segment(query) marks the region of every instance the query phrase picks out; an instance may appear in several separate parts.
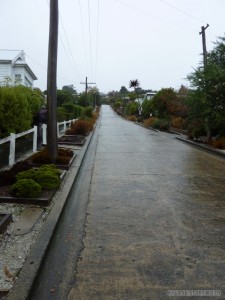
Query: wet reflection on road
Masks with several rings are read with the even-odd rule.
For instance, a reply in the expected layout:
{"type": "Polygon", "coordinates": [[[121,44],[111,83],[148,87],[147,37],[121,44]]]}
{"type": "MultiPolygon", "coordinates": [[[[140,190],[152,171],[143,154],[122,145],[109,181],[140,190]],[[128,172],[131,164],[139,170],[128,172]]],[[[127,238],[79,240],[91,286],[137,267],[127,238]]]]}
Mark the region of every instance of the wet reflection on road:
{"type": "Polygon", "coordinates": [[[103,106],[98,134],[98,143],[92,179],[84,248],[77,270],[77,286],[71,291],[69,299],[167,299],[167,291],[173,289],[218,289],[224,292],[225,272],[225,161],[174,139],[165,137],[162,133],[151,131],[120,118],[107,106],[103,106]]]}

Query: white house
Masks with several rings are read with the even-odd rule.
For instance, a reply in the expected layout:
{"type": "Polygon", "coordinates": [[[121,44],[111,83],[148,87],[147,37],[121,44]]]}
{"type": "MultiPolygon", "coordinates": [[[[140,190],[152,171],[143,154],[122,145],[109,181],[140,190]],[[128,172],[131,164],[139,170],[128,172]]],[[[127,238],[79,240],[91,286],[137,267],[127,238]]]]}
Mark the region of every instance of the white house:
{"type": "Polygon", "coordinates": [[[0,86],[21,84],[28,87],[32,88],[34,80],[37,80],[37,78],[26,62],[25,59],[25,55],[24,51],[18,50],[6,50],[0,49],[0,86]]]}
{"type": "Polygon", "coordinates": [[[156,95],[156,92],[147,92],[145,95],[143,100],[147,100],[145,99],[150,100],[156,95]]]}
{"type": "Polygon", "coordinates": [[[139,116],[141,114],[142,110],[142,105],[145,99],[146,100],[150,100],[155,96],[156,92],[147,92],[144,97],[145,98],[136,98],[135,101],[136,102],[139,104],[139,109],[138,107],[139,112],[139,116]]]}

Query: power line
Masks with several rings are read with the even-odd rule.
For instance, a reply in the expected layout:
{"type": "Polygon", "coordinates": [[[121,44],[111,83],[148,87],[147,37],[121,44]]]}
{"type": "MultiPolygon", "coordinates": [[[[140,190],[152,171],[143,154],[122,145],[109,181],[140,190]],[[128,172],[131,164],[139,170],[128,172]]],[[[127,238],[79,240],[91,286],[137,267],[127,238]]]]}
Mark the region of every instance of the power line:
{"type": "Polygon", "coordinates": [[[87,71],[89,70],[87,55],[86,43],[85,40],[84,29],[83,20],[82,13],[81,4],[80,0],[79,1],[79,5],[80,13],[81,21],[82,31],[83,41],[84,47],[85,59],[87,71]]]}
{"type": "Polygon", "coordinates": [[[162,3],[176,10],[190,18],[194,19],[199,22],[205,22],[201,20],[202,19],[197,18],[194,16],[193,16],[177,7],[163,0],[160,0],[162,3]]]}
{"type": "MultiPolygon", "coordinates": [[[[79,80],[81,77],[80,75],[76,64],[72,53],[69,41],[67,37],[66,31],[64,26],[62,18],[59,9],[58,12],[62,26],[63,30],[67,43],[70,53],[72,59],[70,59],[70,58],[65,45],[61,36],[59,32],[59,37],[65,52],[72,69],[74,73],[74,74],[76,78],[78,74],[79,80]],[[74,68],[75,65],[75,69],[74,68]],[[76,71],[74,70],[76,69],[76,71]]],[[[49,6],[49,1],[47,0],[46,1],[49,6]]]]}
{"type": "MultiPolygon", "coordinates": [[[[60,12],[59,14],[60,18],[62,25],[62,26],[66,39],[70,53],[70,54],[72,58],[73,63],[77,72],[79,78],[81,78],[81,77],[78,70],[77,66],[75,62],[74,57],[72,53],[68,38],[66,33],[62,18],[60,12]]],[[[73,68],[73,65],[72,66],[73,68]]]]}
{"type": "Polygon", "coordinates": [[[89,25],[89,34],[90,48],[89,46],[90,51],[90,55],[91,69],[91,74],[93,78],[93,68],[92,53],[92,45],[91,30],[91,22],[90,7],[90,0],[88,0],[88,9],[89,25]]]}
{"type": "Polygon", "coordinates": [[[180,28],[182,28],[189,31],[195,31],[195,29],[188,28],[179,24],[179,26],[176,24],[166,20],[160,17],[153,15],[148,12],[141,9],[132,5],[126,3],[120,0],[114,0],[114,1],[119,3],[127,7],[140,13],[151,17],[160,21],[164,23],[166,23],[172,26],[174,26],[179,29],[180,28]]]}
{"type": "MultiPolygon", "coordinates": [[[[47,67],[42,65],[43,64],[41,64],[36,60],[26,53],[25,52],[25,56],[26,56],[32,61],[40,67],[46,71],[47,71],[47,67]]],[[[70,82],[72,80],[67,78],[66,78],[58,74],[58,71],[57,73],[57,77],[70,82]]]]}
{"type": "Polygon", "coordinates": [[[96,58],[95,65],[95,79],[97,76],[97,72],[98,56],[98,48],[99,32],[99,15],[100,11],[99,4],[99,0],[98,0],[97,15],[97,28],[96,43],[96,56],[95,60],[96,58]]]}

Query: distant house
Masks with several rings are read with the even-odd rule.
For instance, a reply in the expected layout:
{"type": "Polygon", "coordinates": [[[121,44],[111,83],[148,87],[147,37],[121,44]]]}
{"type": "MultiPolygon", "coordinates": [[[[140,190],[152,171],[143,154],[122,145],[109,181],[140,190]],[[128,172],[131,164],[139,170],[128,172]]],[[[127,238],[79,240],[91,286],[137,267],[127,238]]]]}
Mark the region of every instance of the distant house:
{"type": "Polygon", "coordinates": [[[156,94],[156,92],[147,92],[145,95],[143,100],[151,100],[156,94]]]}
{"type": "Polygon", "coordinates": [[[27,87],[33,88],[33,84],[34,80],[37,80],[37,78],[26,62],[25,59],[25,55],[24,51],[16,50],[4,50],[0,49],[0,86],[21,84],[27,87]]]}
{"type": "Polygon", "coordinates": [[[142,107],[144,100],[149,100],[151,99],[155,96],[156,92],[147,92],[144,97],[145,98],[136,98],[135,101],[136,102],[139,104],[139,109],[138,107],[139,115],[140,115],[142,111],[142,107]]]}

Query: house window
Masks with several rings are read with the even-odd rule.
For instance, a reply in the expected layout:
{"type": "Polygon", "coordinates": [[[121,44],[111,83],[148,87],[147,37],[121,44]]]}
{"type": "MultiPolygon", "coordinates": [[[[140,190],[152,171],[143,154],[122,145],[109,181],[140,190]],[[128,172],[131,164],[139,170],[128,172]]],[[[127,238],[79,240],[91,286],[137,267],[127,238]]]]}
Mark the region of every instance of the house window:
{"type": "Polygon", "coordinates": [[[30,87],[32,87],[32,84],[26,76],[25,77],[25,86],[30,87]]]}
{"type": "Polygon", "coordinates": [[[20,84],[22,81],[21,74],[15,74],[15,84],[20,84]]]}

